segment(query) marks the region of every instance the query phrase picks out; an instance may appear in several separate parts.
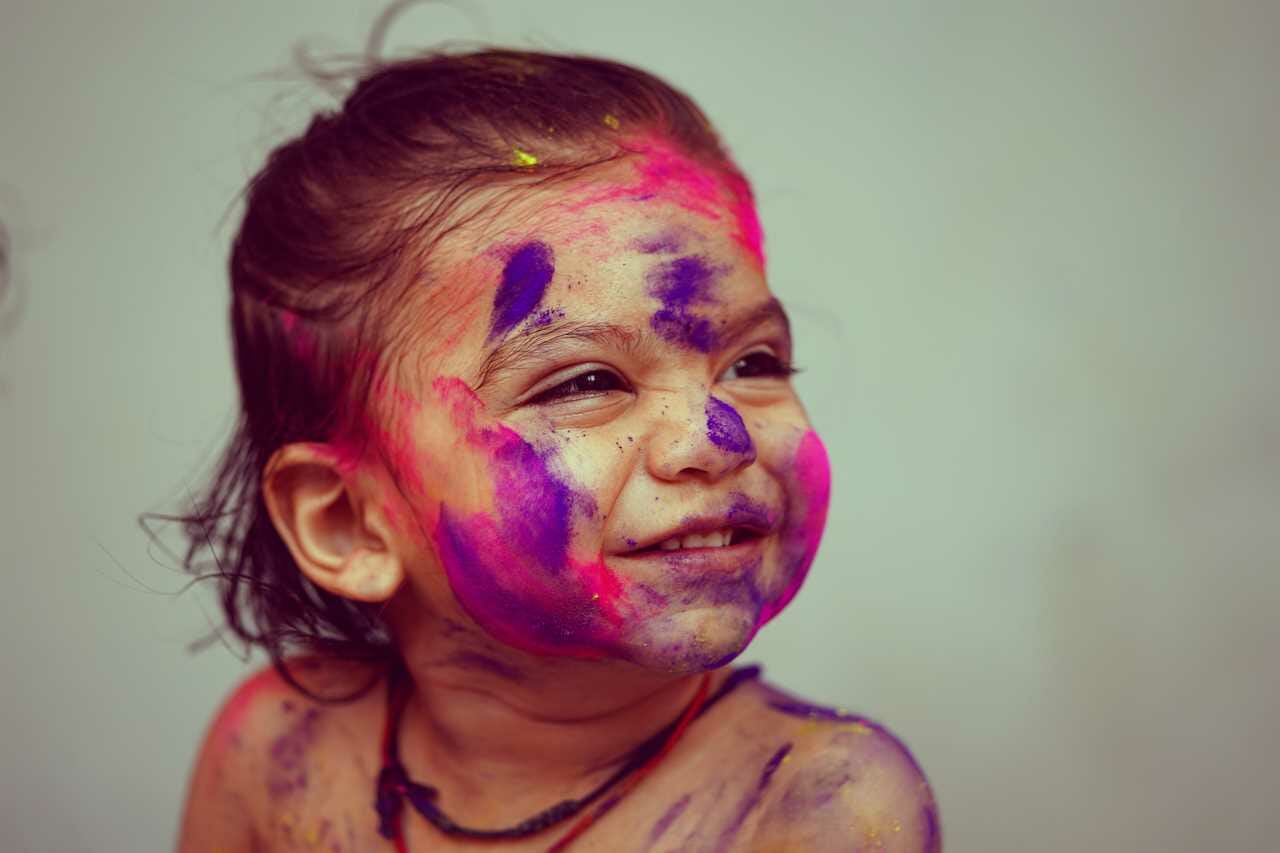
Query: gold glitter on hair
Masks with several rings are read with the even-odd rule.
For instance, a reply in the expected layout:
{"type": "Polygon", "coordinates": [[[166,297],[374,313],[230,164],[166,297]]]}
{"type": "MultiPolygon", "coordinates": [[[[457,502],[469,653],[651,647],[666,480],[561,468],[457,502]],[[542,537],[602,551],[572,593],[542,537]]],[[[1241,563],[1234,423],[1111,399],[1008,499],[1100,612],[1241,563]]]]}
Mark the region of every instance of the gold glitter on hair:
{"type": "Polygon", "coordinates": [[[513,149],[512,164],[519,167],[531,167],[537,165],[539,161],[536,156],[517,147],[513,149]]]}
{"type": "Polygon", "coordinates": [[[612,129],[617,130],[620,126],[620,122],[618,118],[611,114],[606,114],[602,120],[605,125],[612,129]]]}

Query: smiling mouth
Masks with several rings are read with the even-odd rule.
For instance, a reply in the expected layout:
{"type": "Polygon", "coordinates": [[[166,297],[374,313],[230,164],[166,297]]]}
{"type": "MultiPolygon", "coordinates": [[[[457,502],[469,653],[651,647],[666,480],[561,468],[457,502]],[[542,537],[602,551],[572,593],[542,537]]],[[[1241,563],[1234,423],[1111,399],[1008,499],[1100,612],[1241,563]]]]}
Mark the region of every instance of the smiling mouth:
{"type": "Polygon", "coordinates": [[[762,534],[758,531],[743,527],[731,527],[702,533],[692,533],[669,538],[653,545],[628,552],[629,555],[636,555],[688,550],[709,550],[729,547],[760,539],[762,534]]]}

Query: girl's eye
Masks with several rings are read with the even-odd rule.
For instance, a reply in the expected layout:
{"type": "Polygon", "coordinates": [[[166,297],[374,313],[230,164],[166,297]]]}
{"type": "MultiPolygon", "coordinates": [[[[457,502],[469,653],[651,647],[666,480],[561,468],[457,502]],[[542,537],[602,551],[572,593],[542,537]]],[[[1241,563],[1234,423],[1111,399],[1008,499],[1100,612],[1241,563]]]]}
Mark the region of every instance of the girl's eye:
{"type": "Polygon", "coordinates": [[[619,376],[612,371],[601,369],[594,369],[578,375],[569,380],[544,391],[531,398],[528,403],[537,405],[552,402],[566,398],[586,396],[617,390],[626,390],[627,386],[619,376]]]}
{"type": "Polygon", "coordinates": [[[725,378],[778,377],[787,377],[797,372],[794,368],[770,352],[760,351],[747,354],[736,361],[725,373],[725,378]]]}

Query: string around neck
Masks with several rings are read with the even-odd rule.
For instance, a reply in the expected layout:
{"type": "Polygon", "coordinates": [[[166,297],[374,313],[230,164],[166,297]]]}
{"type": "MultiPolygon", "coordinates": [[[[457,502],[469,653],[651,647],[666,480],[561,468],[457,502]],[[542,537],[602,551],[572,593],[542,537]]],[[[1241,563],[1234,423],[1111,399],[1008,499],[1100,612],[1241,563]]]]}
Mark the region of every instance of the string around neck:
{"type": "Polygon", "coordinates": [[[745,680],[757,677],[761,668],[753,666],[734,671],[713,696],[708,697],[711,674],[704,674],[696,694],[678,718],[636,747],[615,773],[583,797],[564,800],[512,826],[498,829],[484,829],[465,826],[450,818],[435,802],[440,793],[436,788],[410,780],[399,758],[399,723],[410,694],[408,689],[399,689],[409,680],[401,662],[396,660],[388,676],[388,710],[382,738],[383,767],[377,780],[374,807],[379,817],[379,834],[395,841],[398,853],[406,853],[401,826],[405,798],[427,820],[441,832],[455,837],[492,840],[522,838],[544,831],[579,814],[617,784],[619,791],[584,817],[547,852],[561,851],[628,793],[668,755],[692,722],[745,680]]]}

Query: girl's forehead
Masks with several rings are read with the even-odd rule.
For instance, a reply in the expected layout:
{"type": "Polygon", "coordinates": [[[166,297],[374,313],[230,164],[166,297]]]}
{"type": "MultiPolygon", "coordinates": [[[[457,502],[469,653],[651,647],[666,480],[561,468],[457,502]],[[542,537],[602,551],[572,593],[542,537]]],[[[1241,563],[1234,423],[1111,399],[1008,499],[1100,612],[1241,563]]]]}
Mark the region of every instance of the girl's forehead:
{"type": "Polygon", "coordinates": [[[698,349],[707,345],[698,333],[700,317],[708,324],[735,304],[758,303],[770,297],[759,258],[742,240],[739,219],[729,208],[696,211],[665,198],[606,199],[575,210],[572,196],[549,203],[532,215],[513,215],[506,225],[470,241],[471,248],[440,277],[448,293],[437,293],[437,300],[450,306],[451,327],[436,348],[443,370],[461,370],[513,334],[560,320],[630,325],[645,333],[656,333],[673,346],[698,349]]]}

